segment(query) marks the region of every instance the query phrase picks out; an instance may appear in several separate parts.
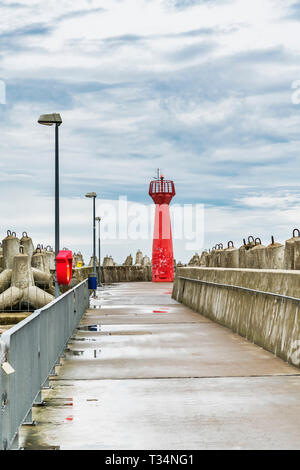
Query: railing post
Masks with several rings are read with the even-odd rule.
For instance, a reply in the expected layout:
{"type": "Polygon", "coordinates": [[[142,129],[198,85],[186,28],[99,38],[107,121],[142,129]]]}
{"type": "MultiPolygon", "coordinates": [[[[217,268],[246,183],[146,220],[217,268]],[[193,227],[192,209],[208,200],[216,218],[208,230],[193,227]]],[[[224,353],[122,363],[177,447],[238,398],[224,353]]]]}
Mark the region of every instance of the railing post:
{"type": "Polygon", "coordinates": [[[4,373],[2,369],[2,363],[4,362],[5,358],[5,347],[4,343],[3,343],[0,338],[0,450],[4,450],[5,446],[5,443],[3,442],[4,436],[3,432],[4,420],[4,411],[7,399],[7,392],[5,391],[4,384],[4,373]]]}
{"type": "Polygon", "coordinates": [[[1,441],[0,442],[0,449],[7,450],[9,447],[9,435],[10,417],[9,402],[10,398],[9,393],[9,376],[3,370],[2,366],[7,360],[8,348],[4,341],[0,341],[0,353],[1,357],[0,374],[0,387],[1,403],[0,432],[1,441]]]}

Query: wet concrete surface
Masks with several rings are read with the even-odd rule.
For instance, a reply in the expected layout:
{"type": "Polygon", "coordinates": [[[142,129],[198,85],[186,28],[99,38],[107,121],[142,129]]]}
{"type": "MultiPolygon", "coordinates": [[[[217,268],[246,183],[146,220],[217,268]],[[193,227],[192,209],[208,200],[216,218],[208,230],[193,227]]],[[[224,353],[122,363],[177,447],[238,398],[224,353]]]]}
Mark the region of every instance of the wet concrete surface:
{"type": "Polygon", "coordinates": [[[59,448],[66,449],[300,449],[300,371],[223,327],[214,323],[171,299],[171,284],[125,283],[106,287],[100,291],[82,321],[76,334],[69,343],[61,367],[57,367],[57,375],[51,382],[52,389],[44,392],[45,406],[33,408],[33,417],[38,425],[22,427],[21,444],[27,449],[59,448]]]}

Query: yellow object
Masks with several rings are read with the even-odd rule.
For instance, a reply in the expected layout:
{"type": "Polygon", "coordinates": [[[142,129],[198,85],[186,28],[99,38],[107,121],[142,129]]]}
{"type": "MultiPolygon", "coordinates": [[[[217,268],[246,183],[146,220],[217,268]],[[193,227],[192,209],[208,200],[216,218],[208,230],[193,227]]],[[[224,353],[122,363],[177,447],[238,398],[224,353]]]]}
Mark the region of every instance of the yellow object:
{"type": "Polygon", "coordinates": [[[76,266],[77,268],[81,268],[82,266],[82,262],[80,261],[78,261],[76,266]]]}

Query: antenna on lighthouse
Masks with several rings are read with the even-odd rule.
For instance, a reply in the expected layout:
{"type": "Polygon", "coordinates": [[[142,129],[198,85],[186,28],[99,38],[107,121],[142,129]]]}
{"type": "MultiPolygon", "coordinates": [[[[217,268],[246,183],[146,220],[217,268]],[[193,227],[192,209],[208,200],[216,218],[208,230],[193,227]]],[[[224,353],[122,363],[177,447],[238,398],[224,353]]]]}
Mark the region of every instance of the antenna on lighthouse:
{"type": "Polygon", "coordinates": [[[159,180],[160,178],[160,170],[158,167],[156,171],[156,176],[154,176],[154,179],[159,180]]]}

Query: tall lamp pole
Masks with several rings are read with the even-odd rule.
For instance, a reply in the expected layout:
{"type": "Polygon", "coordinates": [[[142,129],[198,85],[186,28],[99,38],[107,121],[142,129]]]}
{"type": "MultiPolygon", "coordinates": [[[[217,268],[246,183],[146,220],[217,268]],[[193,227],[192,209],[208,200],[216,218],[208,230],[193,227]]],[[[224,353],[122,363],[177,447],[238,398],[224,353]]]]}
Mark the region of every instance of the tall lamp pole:
{"type": "Polygon", "coordinates": [[[95,219],[98,223],[98,250],[99,266],[98,270],[99,276],[99,287],[101,287],[101,248],[100,231],[100,227],[101,217],[96,217],[96,219],[95,219]]]}
{"type": "MultiPolygon", "coordinates": [[[[95,200],[97,196],[98,195],[94,192],[88,192],[90,193],[86,193],[85,197],[89,198],[93,198],[93,274],[96,278],[97,275],[96,270],[96,231],[95,204],[95,200]]],[[[94,295],[95,297],[96,293],[94,290],[94,295]]]]}
{"type": "Polygon", "coordinates": [[[59,252],[59,246],[60,242],[59,237],[59,127],[62,123],[61,115],[57,113],[41,115],[38,121],[39,124],[50,126],[55,125],[55,298],[59,297],[60,294],[59,287],[57,280],[57,265],[56,258],[59,252]]]}

